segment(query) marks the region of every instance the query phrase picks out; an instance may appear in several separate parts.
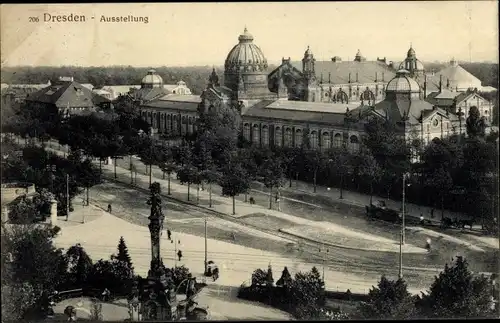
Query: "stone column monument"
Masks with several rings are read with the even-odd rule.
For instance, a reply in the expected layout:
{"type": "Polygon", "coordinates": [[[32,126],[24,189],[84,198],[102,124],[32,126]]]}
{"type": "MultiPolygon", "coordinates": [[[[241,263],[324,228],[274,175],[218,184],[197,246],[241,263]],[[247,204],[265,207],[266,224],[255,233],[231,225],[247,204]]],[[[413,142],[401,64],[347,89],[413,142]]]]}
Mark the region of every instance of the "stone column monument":
{"type": "Polygon", "coordinates": [[[150,269],[148,273],[148,278],[152,279],[159,280],[163,273],[162,269],[163,263],[160,257],[160,237],[163,226],[164,216],[162,210],[161,199],[160,192],[161,194],[160,184],[156,182],[151,184],[151,195],[148,203],[151,207],[151,212],[148,218],[150,222],[148,226],[150,232],[151,240],[151,257],[150,269]]]}

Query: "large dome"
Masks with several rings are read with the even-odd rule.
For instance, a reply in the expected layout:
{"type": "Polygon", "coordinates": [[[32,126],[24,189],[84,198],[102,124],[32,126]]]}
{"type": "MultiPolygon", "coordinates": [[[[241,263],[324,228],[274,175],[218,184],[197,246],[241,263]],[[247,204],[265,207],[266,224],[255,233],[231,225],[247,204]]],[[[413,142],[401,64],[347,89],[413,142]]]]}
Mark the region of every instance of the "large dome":
{"type": "Polygon", "coordinates": [[[409,76],[409,71],[402,69],[396,72],[396,76],[387,84],[386,89],[386,93],[420,93],[420,87],[416,81],[409,76]]]}
{"type": "Polygon", "coordinates": [[[149,70],[146,76],[142,79],[141,84],[142,87],[162,87],[163,85],[163,81],[161,77],[157,74],[155,70],[151,69],[152,70],[149,70]]]}
{"type": "Polygon", "coordinates": [[[253,37],[245,27],[244,33],[238,37],[239,43],[232,48],[227,57],[225,63],[225,71],[265,71],[268,66],[267,61],[261,49],[253,43],[253,37]]]}

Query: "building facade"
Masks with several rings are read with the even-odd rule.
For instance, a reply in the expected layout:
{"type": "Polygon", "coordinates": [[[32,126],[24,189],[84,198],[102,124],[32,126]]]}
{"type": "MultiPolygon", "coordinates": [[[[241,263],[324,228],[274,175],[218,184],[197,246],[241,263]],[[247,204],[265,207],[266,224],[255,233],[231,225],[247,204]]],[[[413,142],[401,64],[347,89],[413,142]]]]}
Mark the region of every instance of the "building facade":
{"type": "MultiPolygon", "coordinates": [[[[253,42],[254,38],[246,29],[238,38],[238,43],[229,51],[224,64],[224,85],[219,84],[218,72],[214,69],[208,79],[208,85],[199,98],[192,96],[178,96],[174,99],[168,96],[154,100],[141,106],[143,116],[153,126],[153,131],[170,135],[184,135],[196,131],[196,121],[199,111],[219,111],[229,108],[241,118],[241,131],[244,139],[259,147],[303,147],[325,150],[345,145],[353,151],[358,149],[366,123],[375,118],[394,123],[399,134],[410,141],[426,144],[436,138],[443,138],[454,134],[465,133],[465,121],[470,105],[482,106],[478,96],[469,92],[461,92],[453,107],[439,102],[435,95],[427,96],[428,91],[436,91],[435,78],[426,76],[423,64],[418,60],[412,47],[408,50],[406,59],[397,66],[401,69],[395,71],[384,60],[368,61],[358,51],[353,62],[343,62],[338,56],[327,62],[317,62],[309,47],[305,52],[301,62],[292,62],[290,58],[282,60],[282,65],[269,72],[267,61],[261,49],[253,42]]],[[[441,81],[438,88],[444,89],[441,81]]]]}

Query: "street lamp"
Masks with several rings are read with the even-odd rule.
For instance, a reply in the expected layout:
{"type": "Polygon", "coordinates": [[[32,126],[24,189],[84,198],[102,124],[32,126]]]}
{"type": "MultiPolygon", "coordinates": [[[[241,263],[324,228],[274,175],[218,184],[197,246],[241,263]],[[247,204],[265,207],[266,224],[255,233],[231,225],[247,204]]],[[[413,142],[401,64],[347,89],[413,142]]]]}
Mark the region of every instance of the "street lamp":
{"type": "Polygon", "coordinates": [[[412,184],[406,182],[407,177],[409,177],[409,173],[404,173],[403,175],[402,200],[402,226],[401,230],[402,239],[401,241],[404,246],[405,242],[405,205],[406,189],[407,185],[408,187],[412,184]]]}
{"type": "Polygon", "coordinates": [[[55,178],[54,172],[56,172],[56,165],[51,164],[46,166],[46,171],[50,173],[51,187],[51,191],[53,194],[53,184],[54,176],[55,178]]]}

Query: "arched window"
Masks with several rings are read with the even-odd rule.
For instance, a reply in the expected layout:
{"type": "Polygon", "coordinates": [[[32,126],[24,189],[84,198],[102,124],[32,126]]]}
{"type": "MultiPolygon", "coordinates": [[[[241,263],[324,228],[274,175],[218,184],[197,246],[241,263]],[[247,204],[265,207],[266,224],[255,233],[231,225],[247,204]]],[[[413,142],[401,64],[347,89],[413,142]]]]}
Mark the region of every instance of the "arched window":
{"type": "Polygon", "coordinates": [[[275,130],[275,146],[280,147],[281,147],[282,143],[282,131],[280,127],[276,127],[275,130]]]}
{"type": "Polygon", "coordinates": [[[333,97],[333,101],[339,103],[348,103],[349,99],[347,93],[345,92],[341,89],[339,89],[339,91],[333,97]]]}
{"type": "Polygon", "coordinates": [[[375,96],[372,91],[368,88],[366,88],[366,89],[361,95],[361,100],[368,102],[366,103],[369,104],[373,104],[375,100],[375,96]]]}
{"type": "Polygon", "coordinates": [[[303,134],[301,130],[302,129],[297,129],[295,133],[295,147],[301,147],[303,142],[303,134]]]}
{"type": "Polygon", "coordinates": [[[284,143],[284,147],[291,147],[292,145],[292,136],[293,138],[292,130],[290,128],[286,128],[285,132],[284,143]]]}
{"type": "Polygon", "coordinates": [[[246,124],[245,122],[243,132],[244,139],[249,141],[251,140],[250,133],[250,126],[247,122],[246,124]]]}
{"type": "Polygon", "coordinates": [[[334,147],[336,148],[340,148],[342,145],[342,135],[338,133],[336,135],[335,133],[334,140],[334,147]]]}
{"type": "Polygon", "coordinates": [[[260,132],[259,125],[255,124],[254,123],[252,130],[252,141],[255,145],[259,145],[260,141],[260,132]]]}
{"type": "Polygon", "coordinates": [[[192,117],[189,117],[188,120],[188,133],[191,134],[193,133],[193,121],[194,121],[192,117]]]}
{"type": "Polygon", "coordinates": [[[171,123],[172,121],[171,115],[167,115],[166,127],[167,133],[170,133],[172,129],[171,123]]]}
{"type": "Polygon", "coordinates": [[[322,148],[323,150],[327,150],[327,149],[331,148],[331,144],[330,133],[325,131],[322,135],[322,148]]]}
{"type": "Polygon", "coordinates": [[[265,125],[263,126],[262,127],[262,145],[266,146],[269,145],[269,130],[267,126],[265,125]]]}
{"type": "Polygon", "coordinates": [[[318,132],[314,131],[313,130],[310,134],[310,144],[312,149],[317,149],[318,147],[318,132]]]}
{"type": "Polygon", "coordinates": [[[359,149],[359,140],[357,136],[353,135],[350,138],[350,145],[351,149],[353,152],[357,152],[359,149]]]}

